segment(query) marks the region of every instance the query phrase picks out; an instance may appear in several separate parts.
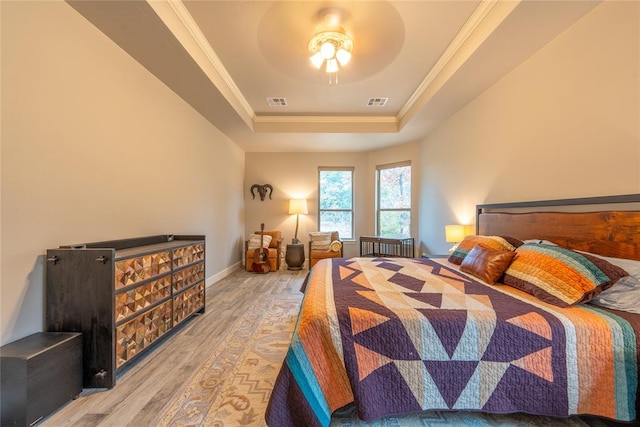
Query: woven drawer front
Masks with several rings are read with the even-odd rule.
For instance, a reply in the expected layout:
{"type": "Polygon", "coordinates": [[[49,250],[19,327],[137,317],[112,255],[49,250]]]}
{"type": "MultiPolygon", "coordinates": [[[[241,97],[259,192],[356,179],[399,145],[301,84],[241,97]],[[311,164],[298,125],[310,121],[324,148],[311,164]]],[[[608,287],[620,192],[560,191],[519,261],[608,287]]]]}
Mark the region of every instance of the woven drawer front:
{"type": "Polygon", "coordinates": [[[184,269],[173,274],[173,287],[174,293],[188,287],[193,284],[199,281],[204,279],[205,271],[205,266],[204,261],[193,266],[184,269]]]}
{"type": "Polygon", "coordinates": [[[171,269],[171,251],[166,251],[135,257],[123,259],[115,262],[115,288],[117,289],[134,284],[170,271],[171,269]]]}
{"type": "Polygon", "coordinates": [[[138,353],[166,333],[171,327],[171,319],[172,309],[171,299],[155,308],[134,318],[128,322],[116,327],[116,341],[115,345],[116,361],[116,368],[120,367],[138,353]]]}
{"type": "Polygon", "coordinates": [[[204,243],[200,243],[176,249],[173,250],[173,267],[175,268],[191,264],[195,262],[204,260],[204,255],[205,247],[204,243]]]}
{"type": "Polygon", "coordinates": [[[168,275],[161,278],[116,295],[115,321],[117,322],[135,314],[140,311],[171,295],[171,276],[168,275]]]}
{"type": "Polygon", "coordinates": [[[205,286],[204,282],[189,289],[173,298],[173,306],[174,310],[173,315],[173,323],[174,327],[192,313],[204,307],[205,301],[205,286]]]}

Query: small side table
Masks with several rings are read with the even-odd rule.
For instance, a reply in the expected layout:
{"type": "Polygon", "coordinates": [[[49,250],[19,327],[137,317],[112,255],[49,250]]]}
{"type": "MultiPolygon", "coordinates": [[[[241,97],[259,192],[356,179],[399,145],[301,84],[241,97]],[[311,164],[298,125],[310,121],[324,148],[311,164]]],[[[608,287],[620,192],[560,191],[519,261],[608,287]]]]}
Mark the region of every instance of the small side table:
{"type": "Polygon", "coordinates": [[[297,244],[287,244],[286,249],[285,260],[287,264],[287,268],[290,270],[301,270],[305,260],[304,244],[299,243],[297,244]]]}

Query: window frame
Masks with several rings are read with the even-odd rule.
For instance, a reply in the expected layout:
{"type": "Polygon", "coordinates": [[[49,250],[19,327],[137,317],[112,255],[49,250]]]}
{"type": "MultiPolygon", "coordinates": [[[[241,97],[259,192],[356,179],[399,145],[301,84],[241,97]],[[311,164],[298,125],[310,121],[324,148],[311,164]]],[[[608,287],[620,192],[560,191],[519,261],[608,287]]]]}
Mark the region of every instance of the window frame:
{"type": "Polygon", "coordinates": [[[413,179],[413,169],[411,160],[405,161],[376,165],[375,180],[375,227],[376,235],[381,235],[380,216],[381,212],[409,212],[409,232],[405,237],[411,237],[412,219],[413,179]],[[382,170],[391,169],[401,167],[406,167],[406,166],[410,167],[411,172],[409,208],[396,208],[390,209],[386,208],[384,209],[380,208],[381,185],[380,184],[380,174],[382,170]]]}
{"type": "Polygon", "coordinates": [[[355,240],[355,220],[354,222],[355,214],[354,210],[355,200],[355,167],[347,166],[343,166],[329,167],[323,166],[318,168],[318,187],[317,191],[318,197],[317,203],[318,213],[317,217],[318,231],[335,231],[333,230],[323,230],[322,227],[321,217],[323,212],[350,212],[351,228],[352,236],[344,236],[340,233],[340,240],[347,241],[355,240]],[[350,172],[351,188],[351,209],[321,209],[321,176],[322,172],[331,172],[334,171],[350,172]]]}

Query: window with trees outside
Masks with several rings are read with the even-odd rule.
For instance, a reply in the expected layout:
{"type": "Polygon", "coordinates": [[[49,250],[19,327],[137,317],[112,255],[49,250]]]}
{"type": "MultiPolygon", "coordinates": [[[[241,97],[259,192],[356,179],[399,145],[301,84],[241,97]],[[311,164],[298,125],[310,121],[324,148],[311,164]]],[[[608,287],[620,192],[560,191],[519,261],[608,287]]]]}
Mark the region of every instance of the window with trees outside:
{"type": "Polygon", "coordinates": [[[410,236],[411,216],[411,162],[404,162],[387,165],[381,165],[376,167],[376,182],[377,186],[376,209],[377,234],[387,236],[410,236]]]}
{"type": "Polygon", "coordinates": [[[319,188],[318,192],[319,218],[319,231],[338,231],[341,239],[353,239],[353,168],[323,168],[319,168],[319,188]]]}

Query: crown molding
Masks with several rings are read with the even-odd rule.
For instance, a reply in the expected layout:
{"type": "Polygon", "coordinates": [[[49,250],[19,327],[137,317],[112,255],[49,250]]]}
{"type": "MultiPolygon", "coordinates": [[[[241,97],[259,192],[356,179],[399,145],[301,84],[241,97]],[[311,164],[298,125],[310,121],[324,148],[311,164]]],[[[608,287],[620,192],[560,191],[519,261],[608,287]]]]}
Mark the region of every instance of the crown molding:
{"type": "Polygon", "coordinates": [[[401,130],[429,101],[462,66],[469,58],[486,40],[518,5],[520,0],[503,1],[499,0],[482,0],[476,9],[453,39],[419,86],[399,112],[397,119],[401,130]]]}
{"type": "Polygon", "coordinates": [[[460,68],[478,48],[517,6],[521,0],[504,1],[498,0],[482,0],[471,16],[465,23],[422,82],[396,116],[258,116],[243,95],[184,5],[181,0],[147,0],[147,2],[171,32],[192,57],[252,132],[294,132],[313,133],[324,132],[335,133],[350,132],[373,133],[398,133],[429,101],[460,68]]]}
{"type": "Polygon", "coordinates": [[[148,4],[199,66],[249,128],[252,128],[255,113],[227,71],[212,47],[184,5],[181,0],[147,0],[148,4]]]}
{"type": "Polygon", "coordinates": [[[353,132],[362,133],[397,133],[399,129],[397,120],[395,116],[255,116],[253,126],[255,132],[291,132],[314,133],[320,132],[337,133],[349,133],[353,132]]]}

